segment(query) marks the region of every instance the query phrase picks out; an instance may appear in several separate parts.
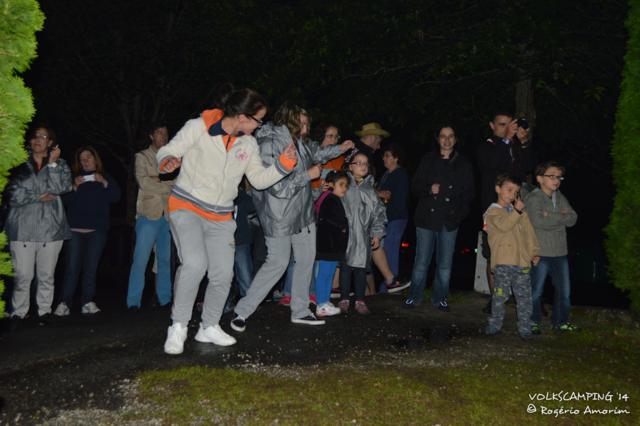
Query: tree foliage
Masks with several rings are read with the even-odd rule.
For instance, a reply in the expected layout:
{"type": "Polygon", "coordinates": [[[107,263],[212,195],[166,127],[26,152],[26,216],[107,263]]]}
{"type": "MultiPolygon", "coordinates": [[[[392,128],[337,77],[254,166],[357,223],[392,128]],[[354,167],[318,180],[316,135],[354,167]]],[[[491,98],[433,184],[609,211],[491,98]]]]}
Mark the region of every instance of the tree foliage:
{"type": "Polygon", "coordinates": [[[638,254],[640,250],[640,228],[638,224],[638,212],[640,212],[640,0],[630,0],[629,14],[626,23],[629,34],[619,101],[615,124],[615,134],[612,145],[613,173],[616,192],[613,211],[610,218],[610,222],[606,229],[608,238],[606,244],[610,272],[614,285],[628,293],[635,311],[640,313],[640,270],[638,266],[638,254]]]}
{"type": "MultiPolygon", "coordinates": [[[[5,186],[9,170],[26,159],[26,154],[22,144],[25,127],[35,113],[30,89],[26,87],[19,73],[26,71],[31,61],[36,56],[36,40],[35,33],[41,29],[44,21],[44,17],[35,0],[0,0],[0,64],[0,128],[0,193],[5,186]]],[[[4,251],[0,251],[0,276],[12,275],[12,268],[10,256],[4,251]]],[[[6,237],[3,232],[0,236],[0,250],[6,246],[6,237]]],[[[4,312],[4,302],[0,299],[0,317],[4,312]]],[[[4,282],[0,279],[0,295],[4,290],[4,282]]]]}

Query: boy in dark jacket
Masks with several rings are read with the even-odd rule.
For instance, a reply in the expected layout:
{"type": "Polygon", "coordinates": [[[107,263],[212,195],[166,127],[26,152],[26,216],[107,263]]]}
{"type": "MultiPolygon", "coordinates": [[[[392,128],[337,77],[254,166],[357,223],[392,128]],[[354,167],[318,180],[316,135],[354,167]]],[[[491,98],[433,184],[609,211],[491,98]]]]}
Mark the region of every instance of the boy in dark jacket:
{"type": "Polygon", "coordinates": [[[320,197],[316,203],[316,210],[318,214],[318,228],[316,242],[316,258],[318,265],[318,271],[316,281],[316,292],[317,300],[316,317],[322,317],[340,314],[340,309],[336,307],[329,301],[333,278],[339,261],[344,260],[349,236],[349,225],[341,198],[345,196],[349,187],[349,179],[345,172],[335,172],[327,175],[326,182],[330,187],[320,197]]]}

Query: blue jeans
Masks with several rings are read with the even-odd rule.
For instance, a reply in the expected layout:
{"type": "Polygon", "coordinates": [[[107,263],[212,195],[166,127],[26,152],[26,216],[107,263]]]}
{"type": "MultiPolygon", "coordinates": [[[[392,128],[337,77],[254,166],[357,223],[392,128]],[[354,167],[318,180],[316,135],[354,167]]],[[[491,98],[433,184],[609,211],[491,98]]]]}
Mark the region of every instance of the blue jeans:
{"type": "Polygon", "coordinates": [[[319,306],[325,303],[329,302],[333,282],[333,278],[339,261],[318,260],[316,261],[317,271],[317,276],[315,282],[315,288],[317,299],[317,305],[319,306]]]}
{"type": "Polygon", "coordinates": [[[386,235],[384,239],[384,251],[385,251],[390,269],[394,276],[394,277],[398,277],[399,273],[399,268],[400,248],[403,236],[407,223],[407,219],[398,219],[388,222],[386,229],[386,235]]]}
{"type": "Polygon", "coordinates": [[[547,275],[551,275],[551,280],[555,289],[552,313],[552,322],[553,326],[559,326],[568,322],[571,305],[570,298],[570,280],[568,256],[550,257],[541,256],[539,264],[532,268],[532,297],[533,309],[531,319],[535,324],[540,324],[541,320],[541,300],[547,275]]]}
{"type": "Polygon", "coordinates": [[[234,292],[230,291],[225,305],[224,312],[228,312],[233,309],[234,304],[237,299],[245,296],[253,279],[254,274],[252,250],[252,244],[241,244],[235,246],[234,267],[234,280],[236,287],[237,298],[234,300],[234,292]]]}
{"type": "Polygon", "coordinates": [[[143,216],[139,216],[136,221],[136,244],[129,279],[127,301],[127,307],[140,307],[145,281],[145,274],[150,255],[155,243],[157,260],[157,281],[156,292],[159,304],[163,306],[171,302],[172,294],[172,286],[170,268],[171,236],[169,222],[163,217],[153,221],[143,216]]]}
{"type": "Polygon", "coordinates": [[[82,271],[81,298],[81,306],[94,300],[96,289],[96,283],[97,271],[102,254],[107,238],[107,232],[97,230],[89,233],[72,232],[72,237],[68,244],[66,254],[66,271],[64,277],[62,292],[62,301],[71,308],[80,273],[82,271]]]}
{"type": "Polygon", "coordinates": [[[452,267],[453,255],[455,247],[456,238],[458,230],[449,231],[443,226],[441,230],[437,231],[416,227],[416,252],[413,270],[411,287],[409,293],[409,298],[414,299],[416,303],[422,303],[424,296],[424,292],[430,263],[435,248],[437,254],[436,261],[436,274],[430,301],[435,305],[442,301],[446,300],[449,290],[449,285],[452,267]]]}

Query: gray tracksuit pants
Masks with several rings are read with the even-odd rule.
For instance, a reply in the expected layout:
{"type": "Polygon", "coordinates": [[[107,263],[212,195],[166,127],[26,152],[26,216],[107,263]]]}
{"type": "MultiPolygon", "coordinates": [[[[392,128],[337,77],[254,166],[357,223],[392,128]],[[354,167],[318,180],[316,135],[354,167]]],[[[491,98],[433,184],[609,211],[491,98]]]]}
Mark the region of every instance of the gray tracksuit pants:
{"type": "Polygon", "coordinates": [[[15,273],[14,282],[14,289],[12,295],[12,315],[22,318],[28,313],[30,305],[30,287],[35,273],[37,280],[37,287],[36,300],[38,308],[38,315],[41,316],[50,313],[54,295],[54,275],[59,254],[63,245],[63,240],[45,242],[34,242],[10,241],[10,249],[15,273]]]}
{"type": "Polygon", "coordinates": [[[512,293],[515,297],[517,306],[518,328],[519,335],[527,335],[531,334],[532,297],[531,289],[530,268],[526,268],[508,265],[496,265],[494,272],[494,280],[492,300],[492,313],[488,320],[487,332],[491,334],[497,332],[502,328],[503,320],[505,313],[505,305],[512,293]]]}
{"type": "Polygon", "coordinates": [[[170,224],[172,233],[177,249],[181,264],[176,273],[174,288],[174,300],[172,310],[172,321],[187,328],[201,281],[206,271],[209,280],[205,294],[202,315],[202,325],[205,327],[217,325],[222,314],[233,276],[233,270],[235,251],[234,233],[236,228],[236,223],[232,220],[219,222],[207,220],[193,212],[185,210],[180,210],[170,213],[170,224]]]}
{"type": "Polygon", "coordinates": [[[292,249],[295,263],[293,269],[293,280],[290,306],[292,319],[298,319],[310,315],[309,304],[309,289],[316,253],[316,227],[314,223],[302,229],[299,233],[285,237],[265,237],[267,249],[267,257],[265,262],[256,274],[245,297],[239,300],[234,310],[236,314],[246,319],[253,313],[268,294],[271,289],[283,275],[289,264],[292,249]]]}

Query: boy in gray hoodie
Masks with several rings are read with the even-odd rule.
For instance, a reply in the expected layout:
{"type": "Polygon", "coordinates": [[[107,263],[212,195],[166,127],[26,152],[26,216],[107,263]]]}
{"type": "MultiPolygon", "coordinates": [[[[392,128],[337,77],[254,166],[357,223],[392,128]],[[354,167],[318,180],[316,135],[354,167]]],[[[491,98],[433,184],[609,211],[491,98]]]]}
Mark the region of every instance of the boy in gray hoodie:
{"type": "Polygon", "coordinates": [[[547,161],[537,166],[535,172],[536,177],[539,187],[528,195],[526,199],[527,210],[540,245],[540,263],[532,269],[532,299],[533,305],[532,318],[532,331],[535,335],[540,333],[541,314],[541,300],[547,275],[550,275],[555,291],[552,315],[552,323],[554,328],[561,331],[574,331],[578,328],[569,322],[570,304],[570,278],[569,273],[566,228],[574,226],[577,220],[577,215],[559,188],[564,177],[565,169],[555,161],[547,161]]]}

